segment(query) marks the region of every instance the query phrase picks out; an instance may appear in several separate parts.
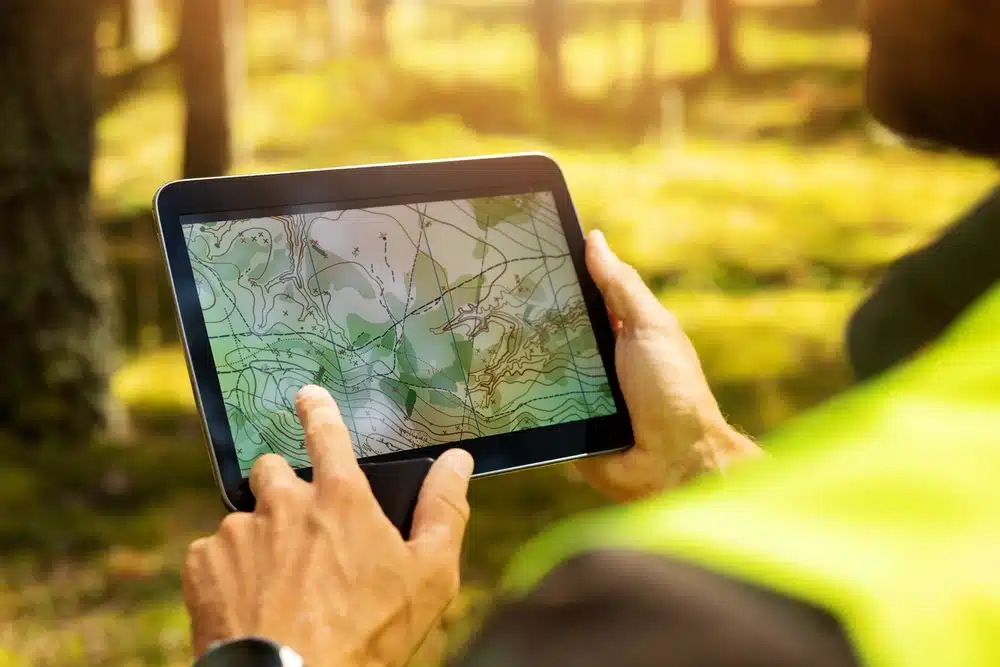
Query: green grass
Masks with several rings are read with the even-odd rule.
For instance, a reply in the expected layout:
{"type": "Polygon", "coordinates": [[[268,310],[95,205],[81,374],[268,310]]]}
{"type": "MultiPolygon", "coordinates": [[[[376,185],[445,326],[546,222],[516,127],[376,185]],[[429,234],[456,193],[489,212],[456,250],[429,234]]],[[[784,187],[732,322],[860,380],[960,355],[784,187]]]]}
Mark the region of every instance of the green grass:
{"type": "MultiPolygon", "coordinates": [[[[689,332],[723,408],[736,424],[758,434],[847,385],[841,350],[845,319],[885,263],[935,233],[995,181],[992,166],[980,160],[872,146],[858,127],[812,142],[722,140],[769,125],[802,126],[825,95],[857,99],[865,39],[852,32],[779,33],[751,20],[740,29],[741,50],[751,68],[792,71],[740,87],[718,87],[689,100],[689,132],[682,150],[662,148],[655,137],[625,141],[629,123],[545,118],[533,93],[533,57],[529,38],[513,29],[450,31],[431,40],[394,25],[393,71],[361,63],[303,66],[292,15],[255,16],[251,27],[249,96],[239,118],[241,136],[255,150],[236,167],[240,173],[528,150],[549,151],[563,166],[584,225],[604,229],[613,247],[639,270],[689,332]]],[[[195,420],[190,385],[179,348],[168,348],[131,356],[115,377],[113,391],[137,414],[141,440],[129,447],[9,453],[0,476],[0,542],[5,556],[0,575],[0,667],[172,666],[189,665],[177,570],[187,540],[213,528],[222,513],[195,420]]],[[[103,217],[147,209],[157,186],[179,176],[183,110],[175,79],[168,71],[100,120],[95,179],[97,212],[103,217]]],[[[478,482],[472,489],[473,516],[464,555],[469,611],[449,618],[452,640],[467,632],[501,567],[518,544],[556,518],[601,502],[559,467],[478,482]]],[[[599,102],[612,95],[614,80],[634,77],[638,64],[637,25],[621,25],[617,60],[610,58],[611,35],[579,34],[567,44],[567,68],[573,94],[599,102]]],[[[663,25],[658,36],[660,76],[695,75],[709,62],[704,26],[663,25]]]]}

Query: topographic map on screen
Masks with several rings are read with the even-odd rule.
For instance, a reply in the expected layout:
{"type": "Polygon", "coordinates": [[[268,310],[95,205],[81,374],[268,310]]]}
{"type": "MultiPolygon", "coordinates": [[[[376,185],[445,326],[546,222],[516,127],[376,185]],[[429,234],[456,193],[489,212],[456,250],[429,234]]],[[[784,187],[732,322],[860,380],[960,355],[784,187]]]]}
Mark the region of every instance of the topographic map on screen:
{"type": "Polygon", "coordinates": [[[293,403],[298,388],[311,383],[326,387],[338,402],[358,456],[362,457],[614,414],[616,408],[554,202],[550,193],[527,194],[188,224],[184,233],[235,447],[244,475],[258,456],[276,451],[297,468],[310,465],[293,403]]]}

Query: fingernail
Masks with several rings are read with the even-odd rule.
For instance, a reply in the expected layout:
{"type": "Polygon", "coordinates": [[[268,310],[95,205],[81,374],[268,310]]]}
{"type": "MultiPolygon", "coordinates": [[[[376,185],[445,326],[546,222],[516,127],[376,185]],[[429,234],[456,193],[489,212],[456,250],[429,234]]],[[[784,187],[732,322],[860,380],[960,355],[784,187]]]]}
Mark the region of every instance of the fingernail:
{"type": "Polygon", "coordinates": [[[467,452],[460,449],[453,449],[447,451],[443,456],[446,460],[448,467],[461,477],[467,478],[472,475],[474,468],[474,458],[467,452]]]}
{"type": "Polygon", "coordinates": [[[608,256],[614,256],[614,254],[607,242],[607,240],[602,231],[596,229],[592,234],[595,247],[599,252],[608,256]]]}
{"type": "Polygon", "coordinates": [[[305,385],[299,390],[298,395],[303,398],[320,398],[328,394],[325,389],[317,385],[305,385]]]}
{"type": "Polygon", "coordinates": [[[330,396],[328,392],[323,388],[316,385],[305,385],[297,392],[296,401],[303,403],[315,401],[324,401],[329,400],[330,396]]]}

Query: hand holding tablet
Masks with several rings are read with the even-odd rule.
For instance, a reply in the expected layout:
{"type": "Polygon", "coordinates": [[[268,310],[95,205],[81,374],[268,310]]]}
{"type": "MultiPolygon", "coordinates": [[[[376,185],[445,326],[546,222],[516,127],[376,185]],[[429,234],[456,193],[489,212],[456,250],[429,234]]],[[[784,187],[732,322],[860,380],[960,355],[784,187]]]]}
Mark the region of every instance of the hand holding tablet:
{"type": "Polygon", "coordinates": [[[615,374],[612,332],[603,302],[585,267],[583,237],[561,172],[552,160],[538,155],[509,156],[181,181],[163,187],[154,202],[198,406],[202,415],[219,486],[230,509],[252,510],[254,502],[246,477],[254,461],[265,453],[279,453],[307,481],[313,474],[293,402],[298,389],[311,383],[325,387],[340,405],[357,458],[363,464],[428,459],[458,445],[473,454],[478,476],[626,449],[632,442],[631,427],[615,374]]]}
{"type": "Polygon", "coordinates": [[[635,437],[635,446],[610,456],[586,458],[575,463],[585,480],[603,495],[618,502],[638,500],[680,485],[705,472],[723,471],[737,461],[757,456],[762,452],[752,441],[727,423],[705,377],[695,348],[672,313],[662,306],[634,268],[623,262],[611,251],[601,232],[595,230],[587,239],[586,257],[590,274],[604,296],[615,333],[616,369],[627,404],[635,437]]]}

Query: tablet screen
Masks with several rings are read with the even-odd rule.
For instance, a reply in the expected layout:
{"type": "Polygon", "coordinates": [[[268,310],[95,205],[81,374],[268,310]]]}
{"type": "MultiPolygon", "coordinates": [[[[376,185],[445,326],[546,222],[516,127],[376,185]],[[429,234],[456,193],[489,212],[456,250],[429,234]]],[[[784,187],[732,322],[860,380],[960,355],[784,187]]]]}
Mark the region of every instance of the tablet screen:
{"type": "Polygon", "coordinates": [[[616,407],[554,200],[549,191],[525,194],[346,209],[330,209],[265,216],[233,214],[230,219],[184,223],[183,231],[241,472],[246,475],[256,457],[269,452],[280,453],[296,468],[310,465],[293,402],[298,388],[311,383],[326,387],[338,402],[359,458],[610,415],[616,407]]]}

